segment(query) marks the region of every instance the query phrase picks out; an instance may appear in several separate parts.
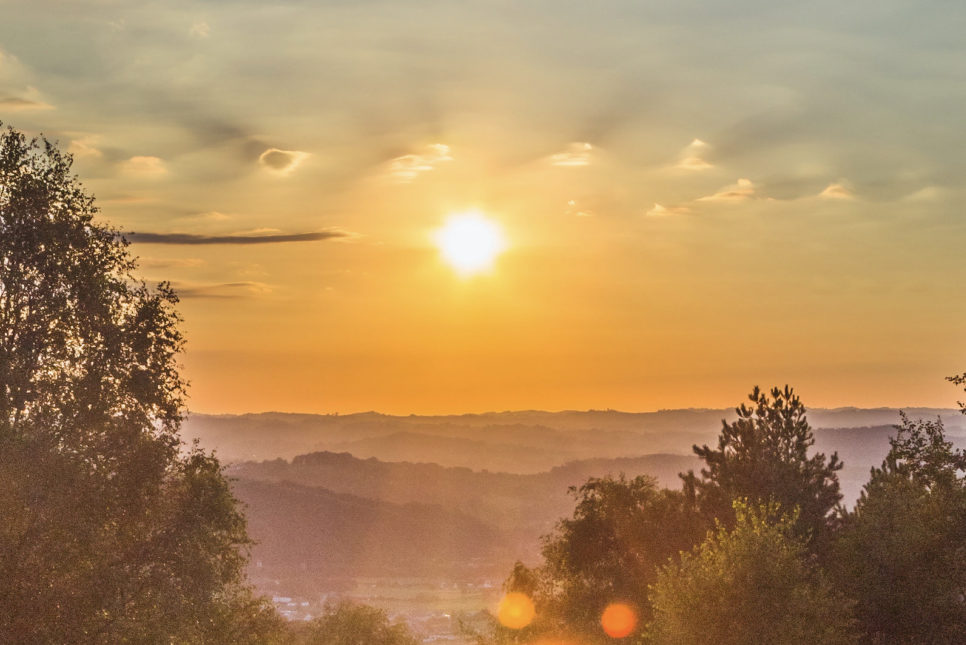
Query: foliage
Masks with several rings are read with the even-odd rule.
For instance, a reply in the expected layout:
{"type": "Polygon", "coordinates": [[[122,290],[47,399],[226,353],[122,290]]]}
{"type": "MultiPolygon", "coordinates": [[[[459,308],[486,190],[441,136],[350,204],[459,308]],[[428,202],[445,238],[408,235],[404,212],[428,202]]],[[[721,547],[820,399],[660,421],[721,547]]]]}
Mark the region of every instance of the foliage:
{"type": "Polygon", "coordinates": [[[896,438],[891,440],[891,449],[881,468],[874,469],[854,511],[848,515],[836,543],[836,574],[841,586],[857,601],[857,613],[869,644],[908,645],[941,645],[961,642],[966,625],[966,498],[966,484],[962,478],[966,457],[946,440],[942,421],[911,421],[903,414],[896,438]]]}
{"type": "Polygon", "coordinates": [[[241,575],[248,541],[243,520],[216,458],[197,449],[185,449],[178,437],[185,387],[175,360],[183,345],[174,294],[165,284],[153,290],[131,278],[135,265],[117,231],[95,221],[95,203],[70,173],[71,159],[46,141],[30,140],[12,129],[0,135],[0,581],[0,632],[17,643],[174,643],[255,642],[279,627],[273,610],[251,594],[241,575]]]}
{"type": "Polygon", "coordinates": [[[325,614],[313,620],[308,625],[292,628],[296,635],[294,642],[300,645],[416,645],[417,641],[404,623],[390,623],[384,610],[365,605],[344,602],[335,607],[327,607],[325,614]]]}
{"type": "Polygon", "coordinates": [[[837,471],[843,467],[835,453],[827,461],[825,455],[820,453],[809,456],[808,451],[814,444],[813,432],[807,421],[805,407],[790,387],[773,388],[771,399],[756,386],[749,397],[753,407],[743,404],[736,409],[738,419],[732,423],[724,422],[717,448],[693,446],[695,453],[707,463],[699,478],[692,471],[683,476],[686,491],[695,499],[707,519],[724,521],[729,527],[735,520],[732,510],[732,500],[747,499],[753,506],[775,501],[785,508],[799,508],[799,520],[795,528],[797,535],[805,537],[816,550],[820,550],[834,524],[834,510],[841,499],[837,471]]]}
{"type": "Polygon", "coordinates": [[[591,479],[579,488],[570,488],[577,501],[573,517],[559,521],[555,535],[545,537],[543,552],[545,564],[532,571],[518,563],[506,585],[507,591],[521,591],[534,597],[538,614],[531,631],[580,633],[584,639],[604,639],[599,620],[606,606],[613,602],[627,603],[638,608],[645,618],[650,613],[647,598],[648,585],[654,581],[659,567],[683,551],[691,549],[704,535],[704,525],[682,493],[658,488],[653,478],[642,476],[629,480],[622,476],[591,479]]]}
{"type": "Polygon", "coordinates": [[[833,589],[816,566],[812,564],[801,541],[793,536],[797,514],[779,517],[777,505],[760,506],[756,510],[736,501],[735,528],[729,532],[723,525],[691,554],[663,569],[652,589],[651,599],[655,617],[648,630],[654,645],[843,645],[856,642],[848,604],[833,589]]]}
{"type": "MultiPolygon", "coordinates": [[[[963,374],[947,377],[946,376],[946,380],[956,385],[961,386],[966,386],[966,373],[963,374]]],[[[959,401],[958,404],[962,412],[966,415],[966,403],[959,401]]]]}

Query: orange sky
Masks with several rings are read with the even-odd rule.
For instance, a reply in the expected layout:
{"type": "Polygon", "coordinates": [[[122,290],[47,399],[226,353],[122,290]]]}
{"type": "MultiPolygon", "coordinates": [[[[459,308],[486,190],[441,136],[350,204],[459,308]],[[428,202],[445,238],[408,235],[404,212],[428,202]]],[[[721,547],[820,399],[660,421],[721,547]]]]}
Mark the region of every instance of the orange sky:
{"type": "Polygon", "coordinates": [[[870,1],[812,11],[799,4],[761,13],[751,1],[727,3],[714,15],[684,3],[617,2],[605,11],[580,2],[450,3],[410,0],[390,4],[77,2],[1,0],[8,19],[0,23],[0,120],[29,132],[45,132],[74,153],[79,177],[97,196],[105,218],[127,231],[154,234],[131,245],[148,281],[171,280],[179,291],[189,345],[184,361],[193,410],[210,413],[261,411],[450,413],[529,408],[644,410],[737,405],[753,385],[793,384],[809,406],[954,406],[958,392],[942,378],[966,370],[962,261],[966,84],[949,60],[962,60],[961,24],[940,7],[883,13],[870,1]],[[500,226],[507,246],[487,272],[463,276],[444,260],[433,236],[452,214],[473,209],[500,226]],[[236,236],[258,237],[258,244],[228,244],[236,236]]]}

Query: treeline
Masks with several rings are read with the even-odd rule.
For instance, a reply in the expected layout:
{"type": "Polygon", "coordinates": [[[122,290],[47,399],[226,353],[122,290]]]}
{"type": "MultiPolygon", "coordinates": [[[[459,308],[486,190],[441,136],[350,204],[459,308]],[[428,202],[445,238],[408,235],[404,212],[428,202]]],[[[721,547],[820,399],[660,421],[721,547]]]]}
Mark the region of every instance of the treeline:
{"type": "Polygon", "coordinates": [[[550,637],[587,643],[609,641],[606,613],[612,607],[626,608],[634,618],[622,638],[653,645],[775,645],[860,643],[864,645],[950,645],[962,642],[966,622],[966,457],[946,439],[941,421],[913,421],[903,416],[883,465],[875,469],[852,511],[840,505],[837,455],[809,454],[814,439],[799,398],[788,387],[771,391],[771,399],[756,388],[734,423],[724,423],[717,447],[694,447],[705,465],[699,473],[684,473],[681,490],[660,489],[652,478],[596,478],[573,490],[578,507],[543,543],[543,564],[532,569],[518,563],[505,584],[507,591],[532,599],[534,619],[522,628],[513,629],[494,620],[490,629],[475,633],[481,643],[530,643],[550,637]]]}

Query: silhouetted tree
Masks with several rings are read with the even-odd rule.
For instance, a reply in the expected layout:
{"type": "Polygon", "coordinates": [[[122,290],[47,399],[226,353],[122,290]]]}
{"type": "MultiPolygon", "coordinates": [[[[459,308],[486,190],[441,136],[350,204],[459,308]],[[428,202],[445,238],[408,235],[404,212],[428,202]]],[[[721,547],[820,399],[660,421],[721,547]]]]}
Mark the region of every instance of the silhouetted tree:
{"type": "Polygon", "coordinates": [[[773,501],[788,509],[799,509],[799,518],[795,529],[816,551],[821,549],[835,520],[834,511],[841,498],[837,473],[843,466],[835,453],[828,460],[824,454],[807,454],[814,443],[812,430],[807,421],[805,407],[789,386],[783,389],[773,388],[772,399],[755,387],[749,398],[753,406],[742,405],[736,409],[739,418],[732,423],[724,421],[717,448],[694,446],[694,452],[707,463],[699,478],[692,471],[683,476],[686,493],[693,498],[709,521],[719,520],[730,526],[733,522],[732,501],[745,498],[755,506],[773,501]]]}
{"type": "Polygon", "coordinates": [[[243,520],[216,458],[197,449],[185,449],[178,437],[185,385],[175,360],[182,347],[175,295],[165,284],[153,290],[131,277],[135,264],[118,232],[94,220],[95,203],[70,173],[71,159],[45,140],[29,140],[11,128],[0,135],[0,635],[15,643],[254,643],[279,627],[273,609],[253,596],[242,575],[248,541],[243,520]]]}
{"type": "Polygon", "coordinates": [[[748,508],[741,502],[735,502],[735,528],[730,531],[722,526],[691,554],[684,556],[679,564],[669,564],[660,574],[650,593],[655,617],[647,630],[653,645],[847,645],[857,641],[848,601],[836,591],[810,559],[804,546],[794,535],[795,516],[779,516],[777,505],[748,508]]]}
{"type": "Polygon", "coordinates": [[[537,613],[532,630],[533,634],[551,632],[579,634],[586,640],[605,639],[601,627],[601,615],[608,604],[618,602],[629,604],[637,608],[643,624],[649,616],[648,585],[654,582],[659,567],[683,551],[689,550],[704,537],[704,523],[682,493],[658,488],[654,477],[641,476],[628,480],[622,477],[593,478],[579,488],[570,488],[577,501],[573,517],[559,521],[555,534],[544,537],[544,564],[532,571],[519,563],[505,585],[508,591],[521,591],[533,597],[537,613]]]}
{"type": "Polygon", "coordinates": [[[889,453],[881,468],[873,469],[869,483],[865,487],[853,512],[848,514],[836,542],[834,571],[841,587],[857,601],[857,614],[869,645],[949,645],[962,642],[966,627],[966,484],[966,456],[946,441],[942,421],[911,421],[903,414],[889,453]]]}

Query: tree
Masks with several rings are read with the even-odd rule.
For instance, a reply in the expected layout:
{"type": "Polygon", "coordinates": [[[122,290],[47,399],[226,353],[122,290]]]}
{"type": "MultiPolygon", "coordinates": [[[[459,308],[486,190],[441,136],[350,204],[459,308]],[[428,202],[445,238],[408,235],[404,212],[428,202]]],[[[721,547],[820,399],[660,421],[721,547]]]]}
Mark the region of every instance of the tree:
{"type": "Polygon", "coordinates": [[[686,492],[693,497],[709,521],[720,520],[731,526],[735,520],[731,503],[737,499],[747,499],[753,506],[773,501],[788,509],[799,508],[799,518],[795,530],[808,541],[813,550],[821,551],[835,520],[834,511],[841,498],[837,473],[843,466],[835,453],[827,460],[824,454],[807,454],[814,443],[813,433],[807,421],[805,407],[789,386],[783,389],[773,388],[772,399],[755,387],[749,398],[754,407],[743,404],[736,409],[738,419],[732,423],[724,421],[717,448],[694,446],[694,452],[707,463],[699,478],[692,471],[683,476],[686,492]]]}
{"type": "Polygon", "coordinates": [[[874,468],[853,512],[848,514],[835,543],[835,573],[841,587],[857,601],[857,614],[869,645],[948,645],[961,642],[966,625],[966,481],[962,478],[966,465],[966,456],[946,441],[942,421],[910,421],[904,413],[889,453],[881,468],[874,468]]]}
{"type": "Polygon", "coordinates": [[[533,571],[519,563],[505,586],[508,591],[521,591],[533,597],[537,613],[533,626],[525,636],[546,632],[580,635],[585,640],[604,640],[600,617],[607,606],[615,601],[636,607],[643,624],[651,613],[647,597],[648,585],[656,579],[658,568],[683,551],[690,550],[705,534],[704,524],[682,493],[658,488],[654,477],[641,476],[630,480],[621,477],[592,478],[579,488],[570,488],[577,501],[573,517],[559,521],[555,534],[544,538],[544,564],[533,571]]]}
{"type": "Polygon", "coordinates": [[[216,458],[197,449],[183,446],[178,435],[183,410],[185,385],[175,360],[183,345],[174,292],[165,284],[153,290],[131,277],[136,265],[119,233],[94,219],[97,208],[70,171],[72,159],[46,140],[30,140],[10,128],[0,135],[0,581],[0,633],[18,643],[167,643],[254,642],[278,627],[274,611],[251,593],[242,575],[248,541],[244,521],[216,458]]]}
{"type": "Polygon", "coordinates": [[[335,607],[327,607],[325,614],[313,620],[306,626],[297,629],[295,642],[301,645],[416,645],[417,641],[404,623],[390,623],[386,611],[365,605],[344,602],[335,607]]]}
{"type": "Polygon", "coordinates": [[[781,516],[777,504],[750,508],[741,502],[735,502],[735,528],[729,531],[723,525],[695,551],[663,569],[651,591],[654,619],[647,630],[655,645],[843,645],[855,643],[856,636],[848,604],[810,560],[801,540],[793,536],[797,514],[781,516]]]}

